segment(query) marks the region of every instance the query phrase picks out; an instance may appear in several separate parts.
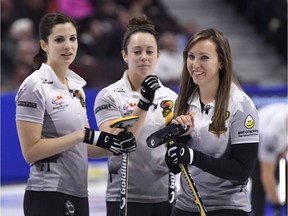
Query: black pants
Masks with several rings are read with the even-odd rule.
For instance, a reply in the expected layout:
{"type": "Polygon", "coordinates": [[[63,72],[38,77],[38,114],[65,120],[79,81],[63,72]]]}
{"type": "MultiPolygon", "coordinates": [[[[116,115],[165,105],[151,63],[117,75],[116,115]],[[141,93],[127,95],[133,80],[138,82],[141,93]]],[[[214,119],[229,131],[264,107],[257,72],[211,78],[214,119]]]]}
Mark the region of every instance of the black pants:
{"type": "Polygon", "coordinates": [[[24,215],[27,216],[67,216],[66,212],[70,210],[70,214],[71,216],[74,210],[74,216],[89,216],[89,205],[88,198],[81,198],[64,194],[57,192],[45,192],[29,191],[25,191],[24,200],[24,215]]]}
{"type": "MultiPolygon", "coordinates": [[[[128,202],[127,207],[127,215],[130,216],[168,216],[170,215],[169,211],[169,207],[168,200],[167,202],[153,203],[140,203],[128,202]]],[[[107,216],[118,216],[119,214],[119,202],[106,202],[107,212],[107,216]]]]}
{"type": "MultiPolygon", "coordinates": [[[[228,210],[224,209],[226,210],[220,210],[209,212],[206,214],[209,216],[248,216],[251,214],[240,210],[228,210]]],[[[172,216],[200,216],[200,213],[198,212],[186,212],[176,208],[175,207],[172,213],[172,216]]]]}

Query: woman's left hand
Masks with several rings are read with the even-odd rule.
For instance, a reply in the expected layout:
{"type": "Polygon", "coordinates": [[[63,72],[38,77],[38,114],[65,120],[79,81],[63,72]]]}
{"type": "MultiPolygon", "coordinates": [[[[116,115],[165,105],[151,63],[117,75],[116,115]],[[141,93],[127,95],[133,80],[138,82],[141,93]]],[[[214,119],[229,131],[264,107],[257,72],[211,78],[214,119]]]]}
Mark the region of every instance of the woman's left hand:
{"type": "Polygon", "coordinates": [[[190,114],[186,114],[188,115],[183,115],[177,116],[177,117],[173,119],[171,123],[176,124],[180,124],[184,127],[189,127],[189,130],[183,135],[186,135],[191,134],[192,130],[193,130],[195,125],[194,122],[194,115],[190,114]]]}

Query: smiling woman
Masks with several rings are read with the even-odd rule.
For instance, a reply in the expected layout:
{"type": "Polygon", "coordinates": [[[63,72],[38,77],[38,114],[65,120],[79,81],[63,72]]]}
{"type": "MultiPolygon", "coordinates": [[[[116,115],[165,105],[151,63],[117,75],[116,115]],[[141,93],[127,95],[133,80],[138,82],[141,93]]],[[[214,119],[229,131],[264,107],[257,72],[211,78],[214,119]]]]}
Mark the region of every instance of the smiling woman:
{"type": "MultiPolygon", "coordinates": [[[[175,118],[172,123],[190,126],[189,137],[186,141],[176,143],[168,148],[166,155],[166,161],[171,171],[177,174],[179,170],[179,163],[187,166],[196,185],[208,215],[213,216],[250,215],[251,209],[251,204],[248,198],[247,187],[248,179],[252,172],[257,158],[257,154],[259,138],[258,131],[258,114],[253,101],[241,88],[233,72],[230,47],[227,39],[222,32],[216,29],[205,29],[194,34],[188,42],[183,53],[184,62],[179,93],[175,106],[175,118]]],[[[180,190],[172,216],[197,215],[199,201],[195,202],[184,177],[181,177],[180,190]]]]}

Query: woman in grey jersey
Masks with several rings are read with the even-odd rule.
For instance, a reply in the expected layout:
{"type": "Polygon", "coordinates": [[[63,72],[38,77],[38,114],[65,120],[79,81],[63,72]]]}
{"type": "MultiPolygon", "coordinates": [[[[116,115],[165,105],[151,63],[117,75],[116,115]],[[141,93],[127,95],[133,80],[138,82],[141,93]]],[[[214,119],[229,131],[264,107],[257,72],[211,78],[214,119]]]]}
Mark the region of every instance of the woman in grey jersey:
{"type": "MultiPolygon", "coordinates": [[[[123,73],[123,77],[116,82],[101,90],[97,95],[95,102],[94,109],[98,127],[103,131],[114,133],[114,129],[108,127],[115,118],[133,115],[139,116],[139,120],[129,130],[135,135],[137,144],[137,150],[129,155],[128,176],[128,215],[147,216],[165,216],[169,215],[168,194],[169,170],[164,159],[166,148],[164,145],[155,150],[148,147],[146,141],[147,137],[152,133],[164,127],[170,121],[177,93],[162,85],[158,79],[154,74],[154,70],[159,54],[159,38],[152,22],[145,16],[133,17],[129,22],[123,38],[122,55],[124,60],[127,64],[128,69],[123,73]]],[[[121,171],[120,169],[122,157],[116,156],[109,157],[108,167],[109,173],[106,196],[107,215],[112,216],[119,215],[119,208],[121,181],[121,171]]]]}
{"type": "MultiPolygon", "coordinates": [[[[190,126],[189,135],[189,140],[185,143],[178,142],[174,145],[169,146],[165,156],[168,166],[175,174],[179,172],[179,164],[187,165],[209,216],[224,216],[249,215],[251,211],[251,206],[247,190],[248,179],[254,167],[257,156],[259,138],[258,131],[258,114],[253,102],[241,89],[233,72],[231,53],[228,41],[221,31],[214,29],[205,29],[193,35],[188,42],[183,54],[184,62],[180,89],[175,107],[175,118],[172,123],[190,126]]],[[[191,192],[183,176],[181,176],[180,188],[172,216],[200,215],[191,192]]]]}
{"type": "Polygon", "coordinates": [[[18,134],[24,158],[31,166],[24,198],[24,216],[53,216],[74,215],[89,216],[87,184],[88,157],[98,157],[112,155],[118,155],[124,152],[136,150],[135,139],[132,133],[121,132],[117,136],[103,132],[95,131],[89,128],[85,104],[85,96],[83,87],[86,83],[82,78],[68,68],[75,58],[78,46],[76,24],[71,18],[61,13],[51,13],[44,16],[41,20],[39,28],[40,46],[38,54],[34,58],[36,69],[21,85],[15,99],[16,103],[16,121],[18,134]]]}

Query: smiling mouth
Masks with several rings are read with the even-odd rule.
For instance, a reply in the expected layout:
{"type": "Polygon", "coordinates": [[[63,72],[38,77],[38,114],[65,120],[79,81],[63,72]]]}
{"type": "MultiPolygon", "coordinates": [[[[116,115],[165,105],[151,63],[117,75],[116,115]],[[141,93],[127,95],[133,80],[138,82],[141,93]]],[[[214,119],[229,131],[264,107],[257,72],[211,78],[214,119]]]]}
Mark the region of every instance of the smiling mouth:
{"type": "Polygon", "coordinates": [[[194,71],[193,70],[193,75],[198,76],[204,74],[204,72],[194,71]]]}

